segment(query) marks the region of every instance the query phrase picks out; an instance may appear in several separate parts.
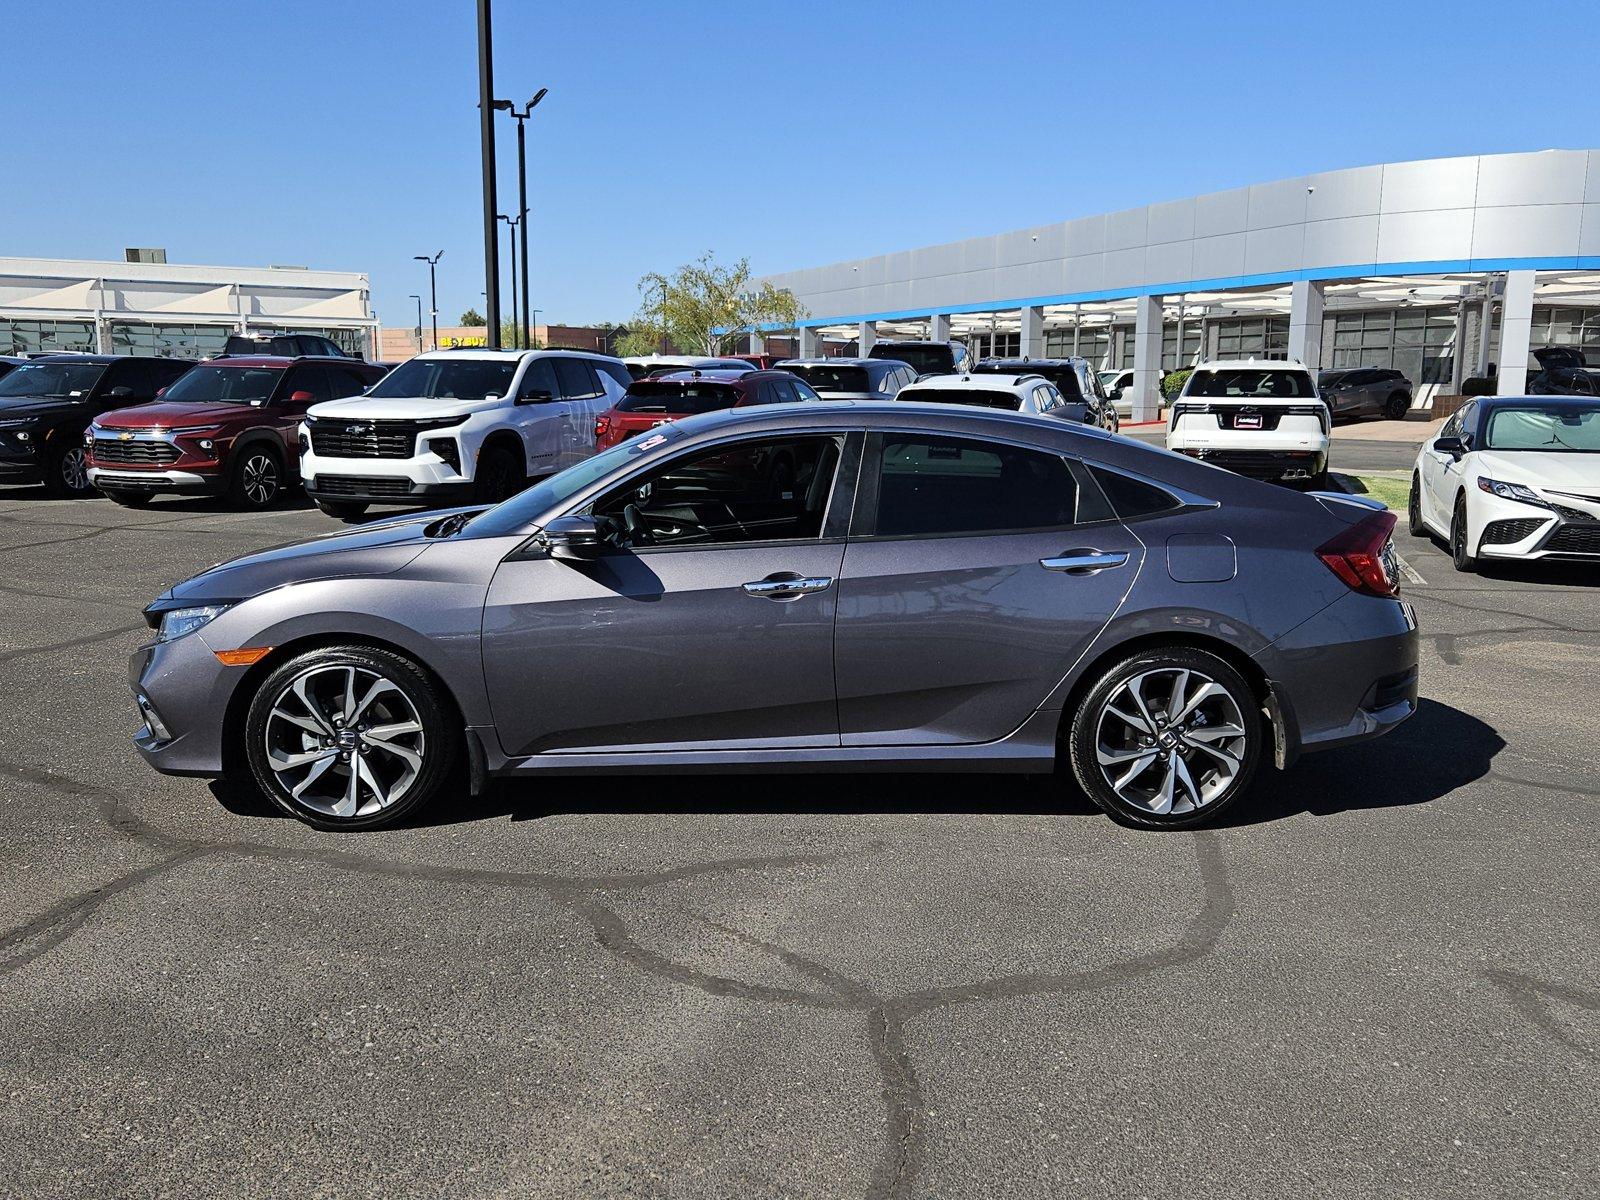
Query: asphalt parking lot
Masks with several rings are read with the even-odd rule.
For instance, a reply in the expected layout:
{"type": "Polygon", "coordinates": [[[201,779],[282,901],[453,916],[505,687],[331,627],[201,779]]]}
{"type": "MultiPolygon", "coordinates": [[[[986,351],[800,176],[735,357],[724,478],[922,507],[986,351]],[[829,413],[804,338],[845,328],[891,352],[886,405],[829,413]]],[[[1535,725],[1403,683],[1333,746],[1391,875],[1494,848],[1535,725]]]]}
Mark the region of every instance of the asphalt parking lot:
{"type": "Polygon", "coordinates": [[[390,833],[330,836],[266,814],[219,787],[151,774],[133,753],[125,660],[145,634],[137,609],[168,584],[224,557],[334,528],[304,506],[251,516],[178,501],[135,512],[11,487],[0,501],[0,1192],[44,1196],[161,1194],[685,1196],[1592,1195],[1600,1167],[1600,985],[1597,817],[1600,813],[1600,571],[1527,569],[1460,577],[1437,547],[1400,535],[1424,639],[1422,711],[1389,739],[1312,758],[1268,782],[1227,827],[1197,834],[1150,835],[1116,827],[1054,779],[964,776],[587,780],[504,786],[390,833]]]}

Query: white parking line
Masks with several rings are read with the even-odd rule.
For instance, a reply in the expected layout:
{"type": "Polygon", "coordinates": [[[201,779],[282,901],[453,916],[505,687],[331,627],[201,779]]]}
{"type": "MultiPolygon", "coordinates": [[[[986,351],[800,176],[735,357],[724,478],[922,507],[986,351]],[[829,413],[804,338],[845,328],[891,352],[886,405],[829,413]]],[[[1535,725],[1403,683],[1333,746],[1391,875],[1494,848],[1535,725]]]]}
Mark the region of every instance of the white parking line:
{"type": "Polygon", "coordinates": [[[1426,581],[1404,557],[1397,552],[1396,557],[1401,575],[1409,583],[1416,585],[1426,585],[1426,581]]]}

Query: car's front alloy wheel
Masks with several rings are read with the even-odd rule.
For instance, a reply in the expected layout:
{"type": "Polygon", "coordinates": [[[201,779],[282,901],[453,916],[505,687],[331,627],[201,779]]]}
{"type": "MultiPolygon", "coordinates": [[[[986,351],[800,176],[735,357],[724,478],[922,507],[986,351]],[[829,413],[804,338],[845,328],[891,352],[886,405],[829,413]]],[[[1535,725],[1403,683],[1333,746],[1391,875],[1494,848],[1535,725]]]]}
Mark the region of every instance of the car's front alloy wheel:
{"type": "Polygon", "coordinates": [[[47,491],[58,497],[85,497],[93,491],[88,475],[86,452],[82,445],[69,443],[64,449],[54,456],[45,478],[47,491]]]}
{"type": "Polygon", "coordinates": [[[315,649],[290,660],[269,675],[252,699],[246,722],[247,749],[253,780],[273,804],[308,824],[327,829],[365,829],[390,824],[435,797],[449,777],[459,737],[436,685],[416,663],[394,652],[364,647],[315,649]]]}
{"type": "Polygon", "coordinates": [[[236,507],[255,510],[268,508],[278,497],[281,490],[281,470],[277,455],[265,446],[252,446],[240,451],[231,486],[231,499],[236,507]]]}
{"type": "Polygon", "coordinates": [[[1450,530],[1450,545],[1453,567],[1459,572],[1469,573],[1475,571],[1477,566],[1477,557],[1471,553],[1469,546],[1469,535],[1466,500],[1464,495],[1458,499],[1454,508],[1450,530]]]}
{"type": "Polygon", "coordinates": [[[1408,530],[1414,536],[1425,536],[1426,530],[1422,515],[1421,502],[1421,488],[1420,473],[1414,472],[1411,479],[1408,501],[1408,530]]]}
{"type": "Polygon", "coordinates": [[[1075,718],[1070,737],[1070,755],[1075,777],[1091,799],[1123,823],[1152,828],[1183,828],[1209,822],[1247,789],[1259,759],[1262,723],[1256,701],[1246,681],[1225,661],[1205,651],[1178,646],[1134,655],[1110,668],[1090,692],[1075,718]]]}

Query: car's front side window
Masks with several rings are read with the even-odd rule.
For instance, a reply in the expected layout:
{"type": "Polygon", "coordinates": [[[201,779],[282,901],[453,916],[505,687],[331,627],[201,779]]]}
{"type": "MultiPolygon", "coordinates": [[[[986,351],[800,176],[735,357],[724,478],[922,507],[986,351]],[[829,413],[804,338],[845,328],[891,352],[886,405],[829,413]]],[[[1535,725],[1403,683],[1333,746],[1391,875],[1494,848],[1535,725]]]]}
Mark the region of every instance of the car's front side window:
{"type": "Polygon", "coordinates": [[[1075,524],[1078,495],[1077,483],[1065,459],[1055,454],[998,443],[923,434],[883,433],[877,458],[875,512],[866,516],[864,533],[881,537],[927,536],[1056,529],[1075,524]]]}
{"type": "Polygon", "coordinates": [[[591,511],[616,548],[632,551],[656,547],[701,546],[820,538],[843,442],[838,435],[753,439],[686,454],[634,479],[595,502],[591,511]]]}

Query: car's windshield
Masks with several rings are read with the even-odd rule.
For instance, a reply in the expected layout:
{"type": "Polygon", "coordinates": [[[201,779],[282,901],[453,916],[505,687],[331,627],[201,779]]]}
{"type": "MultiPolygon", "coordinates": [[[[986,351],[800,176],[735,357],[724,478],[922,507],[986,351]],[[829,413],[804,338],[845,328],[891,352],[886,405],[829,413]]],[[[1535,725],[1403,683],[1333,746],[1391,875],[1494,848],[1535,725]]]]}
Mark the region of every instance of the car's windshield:
{"type": "Polygon", "coordinates": [[[489,395],[507,396],[518,364],[502,360],[439,359],[410,359],[390,372],[366,394],[381,398],[444,398],[468,400],[480,400],[489,395]]]}
{"type": "Polygon", "coordinates": [[[616,406],[619,412],[697,414],[729,408],[736,404],[741,394],[732,385],[704,382],[653,380],[635,382],[616,406]]]}
{"type": "Polygon", "coordinates": [[[1539,405],[1535,404],[1495,407],[1489,414],[1485,429],[1483,449],[1499,451],[1534,451],[1580,453],[1600,453],[1600,402],[1593,404],[1539,405]]]}
{"type": "Polygon", "coordinates": [[[166,401],[190,403],[220,403],[261,404],[271,397],[282,375],[282,368],[199,366],[190,370],[168,388],[162,398],[166,401]]]}
{"type": "Polygon", "coordinates": [[[1213,370],[1197,370],[1192,374],[1184,391],[1184,396],[1207,398],[1313,398],[1316,393],[1309,374],[1305,371],[1267,368],[1225,368],[1213,370]]]}
{"type": "Polygon", "coordinates": [[[899,399],[921,402],[951,403],[1018,411],[1022,402],[1018,396],[1006,391],[969,388],[929,388],[908,388],[899,393],[899,399]]]}
{"type": "Polygon", "coordinates": [[[683,437],[681,429],[668,425],[649,430],[646,434],[620,443],[548,478],[475,517],[466,528],[467,535],[473,537],[503,536],[527,530],[535,519],[626,464],[629,460],[655,450],[666,442],[683,437]]]}
{"type": "Polygon", "coordinates": [[[75,398],[87,395],[107,367],[103,363],[32,363],[20,366],[0,379],[0,397],[24,397],[75,398]]]}
{"type": "Polygon", "coordinates": [[[859,366],[792,365],[781,368],[804,380],[814,389],[820,392],[835,392],[865,393],[873,391],[868,370],[859,366]]]}
{"type": "Polygon", "coordinates": [[[953,369],[953,354],[948,346],[916,346],[899,343],[875,346],[869,354],[870,358],[896,360],[910,365],[917,374],[948,373],[953,369]]]}

